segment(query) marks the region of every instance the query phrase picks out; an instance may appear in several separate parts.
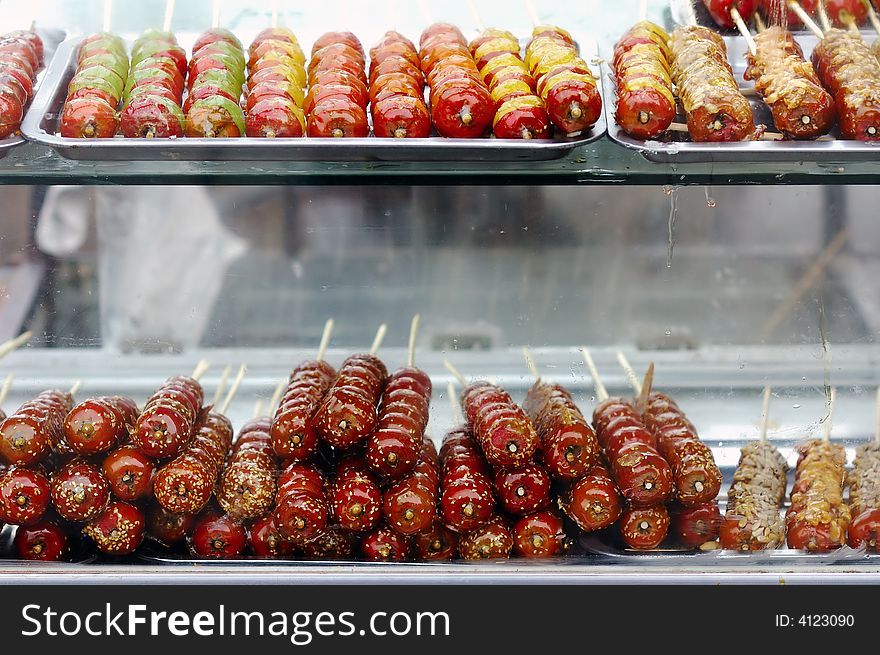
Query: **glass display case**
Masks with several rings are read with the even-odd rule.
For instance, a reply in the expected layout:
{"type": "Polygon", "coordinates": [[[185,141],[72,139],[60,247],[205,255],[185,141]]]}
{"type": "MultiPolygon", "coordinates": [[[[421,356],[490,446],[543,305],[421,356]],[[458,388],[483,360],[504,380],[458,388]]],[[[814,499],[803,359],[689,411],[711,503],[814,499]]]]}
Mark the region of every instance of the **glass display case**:
{"type": "MultiPolygon", "coordinates": [[[[200,382],[211,399],[226,369],[248,368],[226,413],[237,431],[254,415],[268,410],[275,389],[301,361],[315,357],[327,318],[336,322],[326,359],[337,367],[351,353],[367,350],[380,323],[389,326],[379,354],[390,370],[406,365],[411,317],[421,315],[415,360],[434,382],[427,432],[438,446],[459,420],[447,386],[459,383],[443,363],[450,360],[467,380],[489,379],[521,402],[535,380],[522,351],[529,348],[542,379],[565,385],[588,420],[602,396],[582,356],[587,347],[610,395],[634,395],[618,355],[623,353],[640,377],[653,362],[653,387],[672,396],[697,428],[724,476],[720,494],[722,513],[742,447],[760,438],[763,389],[772,389],[765,432],[794,469],[798,443],[827,434],[845,447],[850,469],[857,447],[878,435],[880,226],[876,219],[880,159],[656,163],[603,137],[548,161],[362,161],[70,159],[41,143],[24,142],[1,159],[0,342],[31,330],[28,344],[2,358],[2,373],[15,376],[2,407],[9,413],[44,389],[78,387],[77,398],[122,394],[142,404],[168,376],[188,374],[203,359],[211,363],[200,382]]],[[[166,550],[150,543],[124,559],[97,554],[87,545],[60,564],[17,560],[8,525],[0,573],[8,581],[332,580],[338,582],[418,581],[665,582],[880,581],[880,555],[848,547],[822,554],[786,549],[745,553],[709,547],[687,550],[665,545],[644,553],[625,548],[611,533],[586,534],[567,524],[570,542],[566,556],[537,560],[369,563],[307,559],[192,561],[182,548],[166,550]]],[[[294,29],[306,49],[323,30],[352,29],[367,46],[391,27],[415,39],[430,21],[450,21],[472,38],[480,22],[530,34],[530,5],[479,0],[477,16],[467,3],[339,3],[328,14],[300,3],[224,1],[220,23],[240,35],[252,35],[275,20],[294,29]]],[[[600,58],[609,59],[618,36],[639,18],[638,9],[592,0],[576,4],[534,1],[539,19],[596,41],[600,58]]],[[[104,2],[45,1],[0,4],[3,30],[36,25],[64,29],[68,39],[102,29],[104,2]]],[[[113,9],[111,29],[128,37],[161,25],[165,4],[157,0],[113,9]]],[[[194,35],[212,24],[212,2],[178,3],[172,29],[194,35]]],[[[673,18],[667,2],[647,2],[648,18],[669,27],[673,18]]],[[[610,75],[607,61],[595,61],[598,75],[610,75]]]]}

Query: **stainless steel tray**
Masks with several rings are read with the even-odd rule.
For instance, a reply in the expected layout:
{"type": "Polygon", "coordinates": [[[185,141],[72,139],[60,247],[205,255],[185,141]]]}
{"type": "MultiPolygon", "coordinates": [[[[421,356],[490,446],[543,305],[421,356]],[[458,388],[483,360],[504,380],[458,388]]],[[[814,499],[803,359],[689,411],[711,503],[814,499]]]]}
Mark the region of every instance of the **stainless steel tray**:
{"type": "MultiPolygon", "coordinates": [[[[827,136],[811,141],[751,141],[727,143],[693,143],[686,133],[668,132],[662,141],[645,141],[633,138],[621,129],[615,119],[617,104],[616,83],[610,72],[603,79],[606,117],[609,137],[622,146],[639,151],[649,161],[663,163],[773,162],[828,161],[832,162],[875,161],[880,155],[880,142],[866,142],[843,139],[836,125],[827,136]]],[[[743,76],[746,66],[745,57],[748,47],[742,36],[725,36],[729,60],[741,89],[754,89],[753,82],[744,80],[743,76]]],[[[770,111],[759,97],[753,94],[747,96],[752,107],[756,124],[764,124],[770,132],[775,129],[770,111]]],[[[808,58],[819,40],[810,33],[796,33],[796,39],[802,47],[808,58]]],[[[685,119],[680,107],[676,122],[684,123],[685,119]]]]}
{"type": "MultiPolygon", "coordinates": [[[[506,162],[544,161],[562,158],[573,149],[599,139],[606,131],[604,110],[598,122],[586,133],[570,137],[564,136],[546,140],[450,139],[437,136],[424,139],[381,139],[377,138],[325,139],[309,138],[287,139],[266,139],[248,138],[226,139],[187,138],[173,139],[128,139],[121,137],[109,139],[71,139],[58,136],[58,120],[65,98],[68,83],[75,71],[75,57],[81,38],[65,40],[47,72],[47,80],[35,97],[32,108],[21,127],[26,139],[49,146],[66,158],[81,160],[139,160],[148,161],[171,160],[196,161],[321,161],[431,162],[435,161],[506,162]]],[[[594,41],[580,39],[581,46],[587,59],[597,59],[598,51],[594,41]]],[[[597,64],[597,74],[602,76],[601,64],[597,64]]],[[[186,38],[180,34],[181,45],[186,44],[186,38]]]]}
{"type": "MultiPolygon", "coordinates": [[[[30,104],[25,110],[25,118],[33,107],[40,87],[42,86],[48,70],[59,46],[66,39],[66,33],[62,30],[51,28],[35,27],[37,32],[43,42],[45,67],[38,72],[35,84],[35,95],[30,104]]],[[[26,142],[25,138],[20,134],[16,134],[0,140],[0,158],[6,157],[11,149],[26,142]]],[[[22,127],[24,122],[23,118],[22,127]]]]}

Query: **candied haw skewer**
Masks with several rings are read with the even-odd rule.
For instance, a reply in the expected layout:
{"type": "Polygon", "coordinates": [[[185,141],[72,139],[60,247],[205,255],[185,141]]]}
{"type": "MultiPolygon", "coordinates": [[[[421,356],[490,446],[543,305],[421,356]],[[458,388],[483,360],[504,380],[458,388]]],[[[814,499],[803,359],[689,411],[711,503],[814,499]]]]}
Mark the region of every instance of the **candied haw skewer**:
{"type": "Polygon", "coordinates": [[[307,465],[295,463],[287,468],[279,478],[274,514],[275,522],[281,534],[297,543],[314,539],[327,527],[329,511],[324,493],[324,479],[317,469],[307,465]]]}
{"type": "Polygon", "coordinates": [[[42,472],[24,468],[11,468],[0,474],[0,521],[14,525],[23,525],[37,522],[43,517],[50,503],[50,481],[42,472]]]}
{"type": "Polygon", "coordinates": [[[546,507],[550,502],[550,477],[546,470],[538,464],[533,463],[514,470],[502,470],[497,473],[494,482],[497,497],[508,513],[518,515],[525,515],[546,507]]]}
{"type": "Polygon", "coordinates": [[[63,519],[74,522],[85,522],[94,519],[103,511],[110,501],[111,497],[110,485],[100,468],[90,463],[80,460],[73,460],[56,472],[52,479],[51,498],[56,511],[63,519]]]}
{"type": "Polygon", "coordinates": [[[660,504],[652,507],[642,508],[627,507],[622,513],[619,522],[619,528],[620,534],[624,541],[629,547],[640,550],[648,550],[653,549],[660,545],[667,535],[670,525],[670,517],[665,505],[660,504]]]}
{"type": "Polygon", "coordinates": [[[148,456],[159,459],[166,459],[177,456],[186,446],[193,437],[204,399],[204,392],[198,381],[199,374],[204,367],[200,365],[191,377],[180,376],[169,378],[148,400],[131,436],[134,443],[148,456]]]}
{"type": "Polygon", "coordinates": [[[307,461],[317,452],[320,440],[313,423],[318,408],[332,386],[337,376],[336,370],[328,363],[324,361],[324,356],[331,337],[334,323],[332,319],[328,319],[324,327],[316,360],[303,362],[292,372],[272,421],[271,429],[272,445],[276,455],[287,460],[302,462],[307,461]]]}
{"type": "Polygon", "coordinates": [[[540,441],[538,454],[548,472],[555,478],[563,480],[575,480],[587,474],[594,465],[598,463],[601,449],[594,431],[575,403],[568,390],[558,384],[546,382],[541,379],[530,353],[526,348],[526,358],[537,380],[529,390],[523,403],[523,408],[534,425],[540,441]]]}
{"type": "Polygon", "coordinates": [[[191,532],[195,519],[194,515],[182,514],[174,514],[164,509],[161,505],[155,504],[149,510],[146,517],[147,526],[146,528],[147,536],[164,546],[169,547],[186,540],[187,536],[191,532]]]}
{"type": "Polygon", "coordinates": [[[48,390],[42,392],[30,401],[26,402],[0,424],[0,455],[7,463],[18,466],[26,466],[35,464],[41,461],[56,447],[60,448],[63,443],[63,421],[73,404],[72,393],[55,390],[48,390]]]}
{"type": "Polygon", "coordinates": [[[376,427],[378,416],[377,409],[387,377],[387,368],[375,354],[381,344],[385,331],[385,325],[381,325],[369,354],[354,355],[345,360],[339,370],[337,378],[316,412],[313,423],[320,437],[328,444],[336,448],[349,448],[365,441],[376,427]]]}
{"type": "Polygon", "coordinates": [[[514,545],[513,536],[505,520],[498,516],[494,516],[487,522],[466,534],[460,539],[458,548],[460,557],[466,560],[501,559],[509,557],[514,545]]]}
{"type": "Polygon", "coordinates": [[[139,415],[138,407],[132,399],[120,396],[106,396],[86,400],[75,406],[66,416],[63,426],[65,439],[70,448],[78,454],[90,455],[109,451],[129,438],[129,429],[133,427],[139,415]]]}
{"type": "Polygon", "coordinates": [[[563,555],[567,548],[567,542],[562,519],[555,512],[548,510],[542,510],[522,517],[514,524],[513,531],[514,551],[517,555],[527,558],[548,558],[563,555]]]}
{"type": "Polygon", "coordinates": [[[282,535],[275,524],[273,515],[269,514],[257,520],[251,527],[249,534],[249,542],[251,551],[255,556],[263,558],[278,558],[289,557],[295,552],[295,543],[282,535]]]}
{"type": "Polygon", "coordinates": [[[155,469],[155,463],[135,446],[130,444],[120,447],[108,454],[102,463],[101,467],[113,493],[118,499],[127,502],[132,502],[149,496],[153,488],[152,482],[155,469]]]}
{"type": "Polygon", "coordinates": [[[386,526],[382,526],[373,530],[361,538],[359,545],[360,554],[366,561],[405,561],[409,554],[409,543],[407,538],[386,526]]]}
{"type": "Polygon", "coordinates": [[[228,559],[237,557],[244,553],[248,542],[247,532],[243,525],[226,514],[218,514],[213,511],[208,511],[197,519],[189,541],[191,550],[196,557],[208,559],[228,559]]]}
{"type": "Polygon", "coordinates": [[[418,462],[424,434],[428,422],[432,388],[430,377],[414,365],[416,339],[420,317],[415,314],[411,324],[407,365],[395,371],[388,379],[380,408],[377,429],[371,434],[367,445],[366,460],[376,472],[386,478],[400,478],[408,474],[418,462]]]}
{"type": "Polygon", "coordinates": [[[458,534],[443,525],[436,520],[431,529],[415,536],[413,541],[413,545],[418,559],[425,561],[438,561],[451,560],[456,556],[459,538],[458,534]]]}
{"type": "Polygon", "coordinates": [[[141,510],[136,506],[119,501],[112,501],[103,512],[84,527],[82,532],[93,540],[97,548],[103,553],[111,555],[124,555],[132,553],[139,547],[143,540],[145,531],[145,519],[141,510]]]}
{"type": "Polygon", "coordinates": [[[461,400],[467,422],[471,427],[488,462],[495,466],[507,469],[518,468],[530,462],[538,447],[539,439],[534,427],[526,414],[512,399],[509,394],[498,386],[486,381],[478,381],[468,385],[461,373],[446,360],[445,365],[465,387],[461,400]]]}
{"type": "Polygon", "coordinates": [[[619,398],[610,398],[602,382],[589,351],[585,347],[581,352],[593,378],[600,403],[593,411],[593,424],[606,459],[610,465],[610,473],[619,491],[628,503],[636,507],[649,507],[664,501],[672,494],[672,472],[667,462],[656,449],[656,438],[645,426],[638,412],[633,405],[619,398]]]}
{"type": "Polygon", "coordinates": [[[351,532],[366,532],[375,528],[382,517],[383,503],[383,495],[369,468],[363,460],[354,461],[350,458],[340,463],[337,469],[337,475],[330,489],[329,500],[333,521],[351,532]]]}
{"type": "Polygon", "coordinates": [[[50,520],[43,520],[31,525],[18,527],[13,542],[16,552],[21,559],[43,561],[61,561],[66,557],[70,549],[68,538],[65,530],[59,526],[57,522],[50,520]]]}
{"type": "Polygon", "coordinates": [[[417,471],[395,483],[384,492],[383,513],[388,526],[406,536],[411,536],[430,529],[437,515],[437,507],[438,487],[436,478],[417,471]]]}
{"type": "Polygon", "coordinates": [[[271,418],[261,417],[250,421],[242,427],[237,441],[221,475],[216,495],[221,506],[231,517],[239,520],[260,518],[271,511],[276,495],[276,464],[270,436],[271,418]]]}
{"type": "Polygon", "coordinates": [[[440,507],[441,516],[446,526],[458,532],[466,532],[479,526],[491,518],[495,504],[493,488],[489,475],[488,467],[468,427],[462,426],[449,432],[446,436],[440,453],[442,476],[440,507]]]}
{"type": "Polygon", "coordinates": [[[575,482],[560,496],[559,503],[561,508],[577,525],[583,532],[593,532],[610,526],[617,520],[622,511],[622,503],[616,486],[605,468],[601,466],[595,466],[587,475],[575,482]]]}
{"type": "Polygon", "coordinates": [[[212,494],[233,439],[233,427],[228,418],[219,412],[204,412],[193,439],[180,454],[157,471],[153,483],[153,492],[158,503],[169,512],[176,514],[197,514],[206,506],[212,494]]]}
{"type": "Polygon", "coordinates": [[[698,548],[710,542],[715,542],[718,538],[722,522],[722,518],[717,501],[713,500],[704,504],[690,507],[674,506],[670,508],[671,522],[670,531],[683,546],[690,548],[698,548]]]}

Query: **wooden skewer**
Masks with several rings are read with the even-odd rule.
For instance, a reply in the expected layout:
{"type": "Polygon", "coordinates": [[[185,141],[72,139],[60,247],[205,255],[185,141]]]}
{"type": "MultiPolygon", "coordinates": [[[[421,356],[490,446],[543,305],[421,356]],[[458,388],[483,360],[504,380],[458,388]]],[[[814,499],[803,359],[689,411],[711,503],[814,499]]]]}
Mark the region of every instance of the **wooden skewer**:
{"type": "Polygon", "coordinates": [[[637,410],[640,415],[644,412],[647,407],[648,402],[653,386],[653,382],[655,366],[653,362],[650,362],[646,371],[645,376],[641,384],[641,391],[639,394],[635,405],[637,410]]]}
{"type": "Polygon", "coordinates": [[[331,338],[334,327],[334,319],[329,318],[325,323],[317,355],[317,361],[321,362],[323,360],[331,338]]]}
{"type": "MultiPolygon", "coordinates": [[[[824,33],[823,31],[796,0],[788,0],[788,6],[801,20],[808,29],[819,39],[824,39],[824,33]]],[[[824,11],[822,3],[818,3],[820,8],[819,12],[820,18],[827,30],[830,26],[827,22],[828,18],[824,11]]]]}
{"type": "Polygon", "coordinates": [[[755,56],[757,49],[756,44],[738,9],[735,6],[730,9],[730,14],[739,31],[748,44],[751,54],[755,56]]]}
{"type": "Polygon", "coordinates": [[[221,0],[213,0],[212,21],[212,29],[216,29],[220,27],[221,15],[221,0]]]}
{"type": "Polygon", "coordinates": [[[374,356],[381,346],[387,331],[387,325],[383,323],[384,324],[380,325],[375,336],[369,352],[374,356]]]}
{"type": "Polygon", "coordinates": [[[874,30],[880,35],[880,19],[874,7],[872,2],[869,0],[861,0],[866,8],[868,15],[869,20],[871,23],[874,30]]]}
{"type": "Polygon", "coordinates": [[[408,348],[408,357],[407,361],[410,368],[414,367],[416,342],[420,321],[420,314],[415,314],[412,319],[410,329],[408,348]]]}
{"type": "Polygon", "coordinates": [[[823,439],[827,442],[829,442],[833,426],[833,417],[836,401],[836,388],[831,387],[827,403],[826,416],[823,423],[823,439]]]}
{"type": "Polygon", "coordinates": [[[759,429],[759,435],[760,441],[766,441],[767,439],[769,420],[769,407],[771,395],[771,388],[769,385],[764,388],[763,394],[761,419],[759,429]]]}
{"type": "Polygon", "coordinates": [[[759,33],[765,31],[767,27],[762,16],[761,16],[760,12],[756,12],[754,16],[755,20],[756,27],[759,33]]]}
{"type": "Polygon", "coordinates": [[[175,0],[167,0],[166,5],[164,18],[163,25],[163,32],[170,32],[171,30],[172,22],[175,9],[175,0]]]}
{"type": "Polygon", "coordinates": [[[201,359],[196,366],[191,376],[194,380],[199,381],[210,368],[210,363],[205,359],[201,359]]]}
{"type": "Polygon", "coordinates": [[[103,32],[109,32],[111,28],[112,18],[112,0],[104,0],[103,17],[103,24],[102,28],[103,32]]]}
{"type": "Polygon", "coordinates": [[[448,359],[444,359],[443,362],[444,366],[456,379],[461,385],[467,387],[468,385],[468,381],[464,376],[448,359]]]}
{"type": "Polygon", "coordinates": [[[0,345],[0,358],[4,357],[15,350],[26,344],[32,336],[32,331],[26,331],[18,336],[0,345]]]}
{"type": "MultiPolygon", "coordinates": [[[[875,405],[875,424],[874,437],[875,443],[880,444],[880,387],[878,387],[875,405]]],[[[0,403],[2,403],[1,399],[0,403]]]]}
{"type": "Polygon", "coordinates": [[[474,0],[466,0],[469,9],[476,24],[479,31],[481,32],[485,30],[485,25],[482,20],[479,10],[477,8],[474,0]]]}
{"type": "Polygon", "coordinates": [[[647,18],[647,0],[640,0],[639,9],[639,20],[644,22],[647,18]]]}
{"type": "Polygon", "coordinates": [[[14,376],[10,372],[6,377],[0,390],[0,407],[4,403],[7,397],[13,381],[14,376]]]}
{"type": "Polygon", "coordinates": [[[253,418],[257,418],[261,416],[262,410],[263,401],[259,398],[255,403],[252,416],[253,418]]]}
{"type": "Polygon", "coordinates": [[[609,395],[602,381],[597,368],[588,348],[586,347],[581,347],[580,349],[584,360],[587,366],[593,380],[597,398],[599,402],[603,402],[609,398],[609,395]]]}
{"type": "Polygon", "coordinates": [[[463,422],[463,418],[460,405],[458,401],[453,382],[449,381],[447,384],[447,391],[449,398],[453,423],[456,424],[463,422]]]}
{"type": "Polygon", "coordinates": [[[638,378],[638,377],[630,363],[625,355],[622,351],[618,351],[616,355],[619,363],[623,369],[626,377],[636,396],[640,396],[642,392],[642,385],[638,378]]]}
{"type": "Polygon", "coordinates": [[[72,396],[74,396],[78,391],[82,385],[82,379],[77,379],[70,388],[68,393],[72,396]]]}
{"type": "Polygon", "coordinates": [[[219,403],[221,399],[230,375],[231,373],[231,366],[227,365],[223,371],[213,398],[211,405],[216,407],[219,403]]]}
{"type": "Polygon", "coordinates": [[[277,384],[270,401],[267,414],[272,415],[276,411],[282,395],[287,386],[287,380],[282,380],[277,384]]]}
{"type": "Polygon", "coordinates": [[[230,405],[233,398],[237,392],[247,371],[247,365],[241,364],[238,373],[218,413],[225,415],[230,405]]]}
{"type": "Polygon", "coordinates": [[[523,347],[523,354],[526,361],[527,366],[537,382],[541,380],[541,375],[531,351],[528,347],[523,347]]]}
{"type": "Polygon", "coordinates": [[[849,228],[844,226],[820,254],[811,266],[800,279],[788,298],[777,309],[768,320],[759,334],[760,338],[767,339],[795,306],[803,294],[813,286],[845,244],[848,238],[849,228]]]}
{"type": "Polygon", "coordinates": [[[273,0],[272,7],[272,14],[271,23],[273,28],[278,28],[279,24],[279,11],[278,0],[273,0]]]}
{"type": "Polygon", "coordinates": [[[525,7],[534,28],[541,24],[540,19],[536,10],[531,0],[524,0],[525,7]]]}
{"type": "MultiPolygon", "coordinates": [[[[832,25],[827,13],[824,1],[817,2],[817,10],[820,22],[822,26],[822,30],[825,31],[831,29],[832,25]]],[[[799,18],[800,16],[803,21],[803,17],[798,14],[799,18]]]]}
{"type": "Polygon", "coordinates": [[[839,16],[841,21],[848,29],[852,33],[861,37],[861,33],[857,24],[853,16],[845,11],[841,11],[839,16]]]}

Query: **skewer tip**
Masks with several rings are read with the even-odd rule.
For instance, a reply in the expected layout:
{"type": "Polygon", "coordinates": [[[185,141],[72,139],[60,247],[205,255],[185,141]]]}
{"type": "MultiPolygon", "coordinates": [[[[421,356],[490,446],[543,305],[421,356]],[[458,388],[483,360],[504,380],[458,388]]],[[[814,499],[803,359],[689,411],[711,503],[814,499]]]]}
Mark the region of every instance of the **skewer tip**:
{"type": "Polygon", "coordinates": [[[468,386],[467,380],[464,376],[448,359],[444,358],[443,363],[444,367],[448,370],[459,383],[466,387],[468,386]]]}
{"type": "Polygon", "coordinates": [[[383,323],[379,327],[375,336],[372,344],[370,350],[370,354],[375,355],[381,346],[387,331],[387,325],[383,323]]]}

